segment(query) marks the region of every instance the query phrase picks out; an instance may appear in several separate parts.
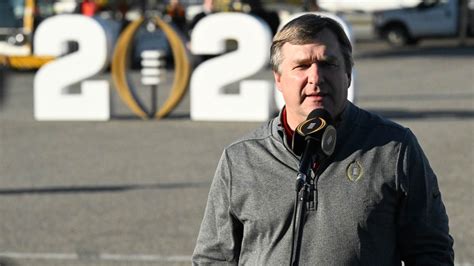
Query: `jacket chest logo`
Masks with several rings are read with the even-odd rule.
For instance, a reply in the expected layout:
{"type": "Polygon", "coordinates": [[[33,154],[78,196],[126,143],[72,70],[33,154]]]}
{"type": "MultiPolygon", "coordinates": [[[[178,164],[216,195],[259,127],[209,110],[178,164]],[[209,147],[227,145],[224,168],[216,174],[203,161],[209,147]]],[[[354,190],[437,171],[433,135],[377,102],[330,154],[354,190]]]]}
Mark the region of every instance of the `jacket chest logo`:
{"type": "Polygon", "coordinates": [[[353,182],[355,182],[359,180],[362,177],[363,173],[363,169],[360,163],[356,161],[352,161],[348,166],[346,170],[346,174],[349,180],[353,182]]]}

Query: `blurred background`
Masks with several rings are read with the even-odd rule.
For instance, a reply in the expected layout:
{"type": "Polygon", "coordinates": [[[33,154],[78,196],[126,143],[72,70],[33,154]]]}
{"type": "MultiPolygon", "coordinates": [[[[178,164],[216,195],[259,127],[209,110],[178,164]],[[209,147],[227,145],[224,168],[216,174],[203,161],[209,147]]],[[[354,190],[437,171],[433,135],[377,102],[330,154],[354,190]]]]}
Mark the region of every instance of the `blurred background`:
{"type": "MultiPolygon", "coordinates": [[[[438,177],[454,238],[457,265],[474,265],[473,195],[474,147],[474,0],[388,0],[384,1],[344,0],[291,0],[283,1],[191,0],[187,1],[131,0],[0,0],[0,265],[189,265],[204,209],[211,180],[222,150],[235,139],[258,126],[262,122],[232,122],[192,121],[190,117],[190,96],[187,92],[165,116],[155,120],[154,113],[172,93],[173,81],[186,78],[176,75],[177,60],[167,35],[151,18],[158,17],[172,27],[185,49],[191,71],[216,55],[195,55],[190,50],[193,30],[203,17],[218,13],[245,13],[262,19],[274,34],[281,22],[298,12],[329,12],[342,18],[350,27],[354,43],[356,103],[361,107],[382,115],[412,129],[417,136],[438,177]],[[92,18],[102,26],[112,48],[116,46],[127,27],[140,19],[145,18],[131,38],[129,51],[126,55],[127,81],[134,97],[147,115],[139,117],[122,98],[113,79],[113,58],[108,59],[103,71],[92,78],[110,82],[110,120],[105,122],[91,121],[36,121],[34,114],[34,82],[37,71],[56,58],[35,54],[34,36],[39,25],[51,17],[63,14],[78,14],[92,18]],[[143,51],[160,51],[159,82],[143,82],[143,51]]],[[[267,66],[249,78],[273,81],[271,69],[267,66]]],[[[61,58],[80,50],[77,42],[71,41],[64,48],[61,58]]],[[[230,40],[226,43],[226,53],[237,49],[238,42],[230,40]]],[[[69,86],[70,93],[81,93],[80,82],[69,86]]],[[[230,94],[238,90],[238,81],[225,87],[230,94]]]]}

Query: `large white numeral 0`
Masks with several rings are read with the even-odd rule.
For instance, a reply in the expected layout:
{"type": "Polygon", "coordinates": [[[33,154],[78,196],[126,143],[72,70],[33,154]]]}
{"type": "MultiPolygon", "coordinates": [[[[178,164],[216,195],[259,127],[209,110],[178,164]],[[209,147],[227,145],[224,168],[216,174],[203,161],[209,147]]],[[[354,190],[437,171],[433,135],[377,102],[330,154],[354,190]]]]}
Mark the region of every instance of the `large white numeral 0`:
{"type": "Polygon", "coordinates": [[[237,40],[238,46],[237,50],[203,62],[195,69],[191,79],[190,87],[191,101],[191,120],[208,120],[259,121],[268,119],[271,113],[273,83],[265,80],[245,80],[240,83],[240,94],[224,94],[223,87],[227,85],[257,73],[269,63],[269,48],[271,44],[271,31],[266,23],[249,15],[238,13],[220,13],[207,16],[197,24],[192,33],[192,39],[191,49],[194,54],[219,54],[225,52],[225,41],[229,39],[237,40]]]}
{"type": "Polygon", "coordinates": [[[80,47],[78,51],[55,60],[45,65],[37,72],[34,82],[34,115],[37,120],[108,120],[110,116],[109,82],[105,80],[97,81],[82,81],[80,94],[68,94],[68,86],[86,79],[100,72],[105,66],[107,62],[107,42],[105,32],[98,22],[91,18],[79,15],[59,15],[47,19],[39,25],[34,38],[35,50],[35,55],[45,55],[60,56],[64,51],[64,47],[68,41],[76,41],[80,47]]]}
{"type": "MultiPolygon", "coordinates": [[[[312,14],[315,14],[330,18],[338,22],[342,27],[351,42],[352,46],[354,46],[354,43],[351,29],[347,23],[342,19],[334,14],[325,12],[312,12],[312,14]]],[[[348,89],[348,98],[351,102],[355,102],[356,98],[356,93],[354,83],[355,85],[354,69],[352,75],[352,79],[350,87],[348,89]]],[[[277,107],[281,109],[285,105],[282,95],[279,90],[275,86],[275,99],[277,107]]],[[[297,13],[290,16],[284,21],[283,20],[279,27],[280,29],[289,22],[294,19],[298,17],[308,13],[297,13]]]]}

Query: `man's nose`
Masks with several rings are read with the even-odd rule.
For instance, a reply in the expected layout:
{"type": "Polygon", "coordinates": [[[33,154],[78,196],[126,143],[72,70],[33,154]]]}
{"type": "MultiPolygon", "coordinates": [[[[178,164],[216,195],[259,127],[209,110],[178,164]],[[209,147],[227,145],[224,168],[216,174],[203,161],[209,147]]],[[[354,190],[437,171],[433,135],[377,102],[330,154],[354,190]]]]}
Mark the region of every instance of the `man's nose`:
{"type": "Polygon", "coordinates": [[[320,69],[319,68],[317,64],[318,63],[313,63],[308,70],[308,83],[316,85],[320,83],[321,81],[320,69]]]}

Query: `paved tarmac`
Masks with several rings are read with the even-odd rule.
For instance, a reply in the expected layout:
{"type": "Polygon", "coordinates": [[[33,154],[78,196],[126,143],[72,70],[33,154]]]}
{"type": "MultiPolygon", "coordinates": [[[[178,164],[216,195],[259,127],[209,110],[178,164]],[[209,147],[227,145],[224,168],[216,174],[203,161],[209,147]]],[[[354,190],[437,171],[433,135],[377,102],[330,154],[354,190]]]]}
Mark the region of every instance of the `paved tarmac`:
{"type": "MultiPolygon", "coordinates": [[[[260,124],[245,122],[194,122],[189,120],[189,94],[169,118],[159,121],[143,121],[134,117],[113,92],[113,118],[108,122],[38,122],[33,119],[33,72],[7,72],[0,86],[0,258],[0,265],[189,265],[214,170],[223,148],[233,140],[260,124]]],[[[451,232],[455,239],[456,261],[458,265],[474,265],[473,195],[474,153],[474,46],[458,48],[451,42],[423,42],[421,47],[394,50],[379,42],[365,42],[356,44],[356,85],[358,89],[358,105],[386,116],[413,129],[438,176],[442,193],[450,219],[451,232]]],[[[266,70],[257,75],[271,80],[271,72],[266,70]]],[[[107,72],[102,77],[111,79],[107,72]]]]}

